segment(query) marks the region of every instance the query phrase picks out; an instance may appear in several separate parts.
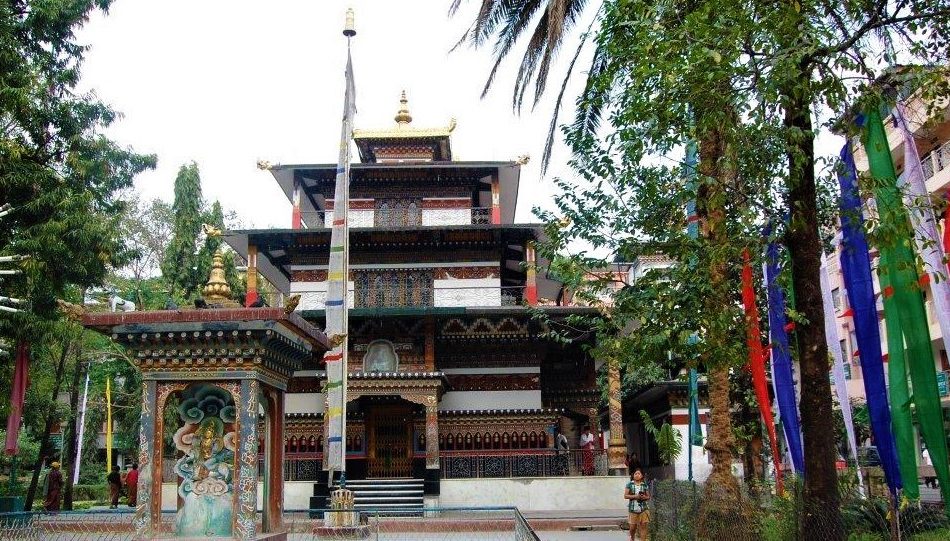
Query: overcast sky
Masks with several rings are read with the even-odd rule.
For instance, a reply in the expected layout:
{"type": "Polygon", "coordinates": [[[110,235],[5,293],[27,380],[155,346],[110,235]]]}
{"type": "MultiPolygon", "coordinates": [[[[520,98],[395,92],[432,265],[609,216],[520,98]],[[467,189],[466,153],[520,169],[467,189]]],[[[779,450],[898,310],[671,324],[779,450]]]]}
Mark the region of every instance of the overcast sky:
{"type": "MultiPolygon", "coordinates": [[[[454,157],[463,160],[510,160],[529,153],[533,160],[523,169],[517,220],[532,221],[531,206],[551,206],[553,191],[550,179],[541,180],[539,162],[553,103],[553,92],[535,112],[513,116],[510,100],[516,57],[497,80],[497,90],[484,100],[478,98],[490,65],[490,50],[448,52],[467,26],[470,15],[447,16],[448,0],[273,0],[266,2],[210,0],[117,0],[107,16],[97,16],[78,34],[81,42],[91,45],[83,70],[83,85],[125,115],[108,133],[121,144],[158,156],[158,168],[139,177],[136,187],[143,197],[172,199],[174,178],[181,164],[194,160],[200,167],[204,197],[239,213],[247,225],[257,227],[290,227],[290,204],[269,173],[256,169],[259,158],[278,164],[336,162],[342,105],[346,39],[341,35],[347,6],[355,8],[357,33],[352,45],[357,94],[357,129],[393,127],[400,90],[406,89],[415,127],[440,127],[455,117],[459,124],[452,136],[454,157]]],[[[549,174],[565,174],[567,154],[561,149],[549,174]]],[[[564,54],[556,74],[557,82],[569,57],[564,54]]]]}

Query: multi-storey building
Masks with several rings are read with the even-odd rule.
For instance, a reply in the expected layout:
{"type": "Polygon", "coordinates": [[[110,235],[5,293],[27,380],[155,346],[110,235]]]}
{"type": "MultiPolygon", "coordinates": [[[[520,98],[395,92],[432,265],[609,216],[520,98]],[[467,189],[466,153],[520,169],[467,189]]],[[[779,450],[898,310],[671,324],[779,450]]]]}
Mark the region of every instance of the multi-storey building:
{"type": "MultiPolygon", "coordinates": [[[[920,155],[927,188],[935,200],[946,200],[950,194],[950,120],[947,116],[948,108],[934,120],[927,112],[927,105],[918,95],[911,95],[906,101],[906,116],[909,127],[920,155]]],[[[845,363],[849,393],[852,398],[864,399],[865,393],[859,361],[859,354],[840,265],[840,251],[828,255],[828,267],[833,304],[836,312],[840,347],[845,363]]],[[[921,289],[924,296],[932,347],[934,368],[938,373],[938,380],[945,411],[950,407],[950,391],[947,384],[947,378],[950,373],[950,362],[934,307],[931,285],[927,284],[921,289]]],[[[884,119],[885,128],[893,160],[898,174],[902,176],[904,169],[904,136],[892,116],[884,119]]],[[[875,291],[878,297],[878,310],[883,353],[887,354],[886,329],[884,323],[883,303],[880,297],[880,287],[875,273],[875,291]]],[[[867,157],[860,141],[852,142],[857,170],[862,174],[868,171],[867,157]]],[[[944,232],[948,224],[938,214],[940,232],[944,232]]],[[[877,259],[872,252],[872,264],[876,267],[877,259]]]]}
{"type": "MultiPolygon", "coordinates": [[[[361,162],[352,164],[349,209],[349,373],[346,446],[348,479],[408,478],[423,481],[426,496],[443,493],[443,503],[478,502],[451,495],[450,480],[486,477],[544,477],[580,473],[581,455],[569,464],[553,451],[555,429],[564,432],[575,450],[584,424],[598,430],[600,394],[595,382],[595,362],[585,347],[594,341],[593,334],[564,326],[569,342],[554,341],[545,335],[571,314],[594,313],[592,308],[555,305],[562,286],[535,271],[535,244],[542,236],[541,226],[514,222],[522,162],[454,161],[450,137],[456,122],[434,129],[414,128],[404,94],[394,128],[375,131],[356,130],[353,137],[361,162]]],[[[298,313],[323,328],[331,221],[337,164],[268,166],[275,180],[293,204],[292,228],[236,231],[226,239],[248,262],[248,295],[254,299],[258,272],[285,295],[300,295],[298,313]]],[[[325,372],[321,369],[296,372],[286,400],[287,480],[323,480],[314,496],[326,494],[325,475],[320,473],[325,434],[323,424],[325,372]]],[[[596,473],[606,473],[606,458],[600,450],[596,473]]]]}

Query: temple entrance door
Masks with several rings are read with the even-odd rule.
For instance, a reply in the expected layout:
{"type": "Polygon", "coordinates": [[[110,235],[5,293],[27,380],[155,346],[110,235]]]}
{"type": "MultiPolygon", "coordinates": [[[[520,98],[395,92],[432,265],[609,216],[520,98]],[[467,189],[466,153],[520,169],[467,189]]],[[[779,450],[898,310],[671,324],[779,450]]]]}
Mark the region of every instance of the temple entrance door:
{"type": "Polygon", "coordinates": [[[368,426],[369,430],[368,477],[375,478],[391,478],[410,477],[412,468],[412,439],[413,413],[410,404],[389,404],[374,406],[370,411],[368,426]]]}

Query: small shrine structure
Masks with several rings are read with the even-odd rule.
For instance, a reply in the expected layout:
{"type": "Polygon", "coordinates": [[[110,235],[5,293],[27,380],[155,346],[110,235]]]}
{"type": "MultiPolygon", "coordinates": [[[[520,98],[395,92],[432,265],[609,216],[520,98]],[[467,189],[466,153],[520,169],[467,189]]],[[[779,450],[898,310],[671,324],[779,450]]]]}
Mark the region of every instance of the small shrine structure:
{"type": "Polygon", "coordinates": [[[298,315],[280,308],[243,308],[231,300],[219,254],[214,259],[211,277],[203,292],[209,309],[197,309],[85,314],[84,326],[102,332],[127,348],[142,377],[142,404],[139,458],[138,505],[134,522],[137,539],[211,537],[241,540],[287,538],[283,528],[284,395],[293,372],[309,366],[321,358],[328,345],[325,335],[298,315]],[[173,528],[162,524],[161,493],[166,434],[172,434],[177,457],[174,468],[178,483],[178,504],[173,528]],[[257,523],[259,452],[263,448],[263,519],[257,523]],[[176,426],[166,427],[168,408],[174,408],[176,426]]]}

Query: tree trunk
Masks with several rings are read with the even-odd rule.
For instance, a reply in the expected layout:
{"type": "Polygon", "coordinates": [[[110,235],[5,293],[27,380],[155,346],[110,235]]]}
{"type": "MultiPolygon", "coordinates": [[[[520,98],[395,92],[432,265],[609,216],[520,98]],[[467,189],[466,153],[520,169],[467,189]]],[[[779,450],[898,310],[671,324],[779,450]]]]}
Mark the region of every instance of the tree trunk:
{"type": "Polygon", "coordinates": [[[66,361],[73,342],[72,336],[68,335],[62,349],[56,369],[52,394],[46,417],[45,425],[41,438],[37,458],[34,465],[33,474],[27,491],[24,509],[28,511],[32,509],[38,483],[44,460],[48,456],[52,453],[50,446],[50,437],[53,426],[56,422],[57,402],[65,370],[66,361]]]}
{"type": "Polygon", "coordinates": [[[831,389],[829,382],[829,359],[824,333],[824,316],[820,285],[821,245],[819,231],[814,151],[814,135],[811,119],[811,91],[808,83],[810,74],[804,65],[800,65],[800,72],[783,94],[786,107],[785,124],[787,135],[789,169],[788,206],[791,212],[791,220],[785,239],[791,257],[796,309],[804,320],[796,323],[800,372],[800,414],[803,437],[805,475],[803,516],[799,538],[830,540],[843,538],[843,527],[839,510],[839,498],[835,465],[836,456],[831,389]]]}
{"type": "Polygon", "coordinates": [[[77,352],[76,361],[69,393],[69,415],[66,430],[67,437],[64,443],[63,461],[66,473],[64,481],[63,500],[63,508],[68,511],[73,509],[73,477],[79,461],[76,456],[78,441],[78,422],[79,416],[78,405],[80,389],[88,365],[80,361],[81,351],[81,340],[80,348],[77,352]]]}

